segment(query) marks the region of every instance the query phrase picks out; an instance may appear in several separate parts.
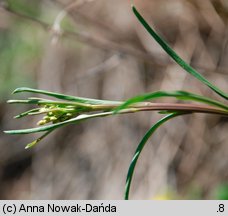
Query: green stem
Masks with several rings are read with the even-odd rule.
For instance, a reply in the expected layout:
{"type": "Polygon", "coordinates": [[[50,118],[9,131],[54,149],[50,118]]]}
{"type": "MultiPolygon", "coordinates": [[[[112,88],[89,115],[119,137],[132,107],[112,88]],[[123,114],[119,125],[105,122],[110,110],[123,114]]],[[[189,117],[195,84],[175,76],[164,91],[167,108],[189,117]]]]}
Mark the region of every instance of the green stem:
{"type": "MultiPolygon", "coordinates": [[[[210,106],[195,105],[181,104],[164,104],[148,103],[147,105],[140,107],[135,107],[124,109],[118,112],[118,114],[132,113],[136,112],[145,111],[162,111],[160,110],[175,112],[175,111],[179,112],[198,113],[207,113],[218,114],[227,116],[228,115],[228,111],[227,111],[210,106]]],[[[61,122],[45,126],[33,128],[17,130],[13,130],[5,131],[5,133],[12,134],[25,134],[39,132],[47,131],[51,129],[55,129],[68,124],[78,123],[78,122],[93,118],[103,117],[112,115],[117,113],[115,111],[111,111],[105,112],[105,111],[101,113],[89,114],[82,114],[74,118],[61,122]]]]}

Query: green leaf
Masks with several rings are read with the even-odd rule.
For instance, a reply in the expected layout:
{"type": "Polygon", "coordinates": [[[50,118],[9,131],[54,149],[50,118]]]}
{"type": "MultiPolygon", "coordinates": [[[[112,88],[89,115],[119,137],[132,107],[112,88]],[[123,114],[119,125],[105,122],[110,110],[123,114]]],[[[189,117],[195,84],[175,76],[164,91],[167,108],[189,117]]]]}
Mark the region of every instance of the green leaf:
{"type": "Polygon", "coordinates": [[[127,179],[126,177],[125,192],[125,200],[128,200],[132,179],[137,161],[146,143],[151,136],[156,130],[157,129],[164,123],[173,118],[181,115],[188,114],[186,113],[172,113],[168,115],[161,119],[150,128],[144,136],[140,142],[136,150],[130,165],[128,170],[127,179]]]}
{"type": "Polygon", "coordinates": [[[13,117],[15,118],[21,118],[30,114],[36,112],[40,110],[40,108],[34,108],[36,109],[32,109],[22,113],[16,116],[13,117]]]}
{"type": "Polygon", "coordinates": [[[102,100],[90,99],[88,98],[78,97],[62,94],[52,92],[41,90],[24,87],[22,87],[14,90],[13,94],[17,93],[26,92],[37,93],[53,97],[63,100],[71,101],[76,102],[88,104],[94,104],[92,105],[101,104],[119,104],[121,103],[116,101],[102,100]]]}
{"type": "Polygon", "coordinates": [[[12,104],[29,104],[46,105],[67,105],[65,106],[70,105],[75,106],[87,109],[91,109],[92,105],[90,104],[78,102],[72,101],[71,102],[65,101],[56,101],[44,99],[38,99],[30,98],[26,100],[8,100],[7,103],[12,104]]]}
{"type": "Polygon", "coordinates": [[[205,78],[187,63],[170,47],[166,41],[159,36],[145,20],[133,5],[132,8],[132,9],[134,13],[138,19],[145,28],[150,34],[158,43],[172,59],[186,71],[193,76],[206,85],[223,98],[228,99],[228,94],[224,92],[214,85],[212,84],[205,78]]]}
{"type": "Polygon", "coordinates": [[[26,145],[25,149],[28,149],[33,147],[39,142],[43,139],[49,134],[53,131],[51,130],[47,132],[37,139],[30,143],[26,145]]]}
{"type": "Polygon", "coordinates": [[[7,103],[12,104],[38,104],[39,102],[39,100],[35,99],[37,100],[8,100],[7,103]]]}
{"type": "Polygon", "coordinates": [[[174,97],[180,100],[187,100],[200,102],[206,104],[207,104],[221,108],[227,111],[228,111],[228,106],[222,103],[215,100],[213,100],[209,98],[195,94],[183,91],[165,92],[167,91],[158,91],[156,92],[148,93],[137,96],[130,99],[126,101],[120,106],[115,109],[115,113],[119,112],[120,110],[124,109],[129,106],[133,104],[147,100],[150,100],[165,97],[174,97]]]}
{"type": "Polygon", "coordinates": [[[61,122],[45,126],[33,128],[17,130],[12,130],[4,131],[5,133],[10,134],[27,134],[31,133],[42,132],[56,129],[67,124],[77,123],[78,122],[89,119],[93,118],[102,117],[106,116],[111,115],[114,113],[112,112],[102,112],[104,113],[88,114],[83,114],[71,119],[61,122]]]}

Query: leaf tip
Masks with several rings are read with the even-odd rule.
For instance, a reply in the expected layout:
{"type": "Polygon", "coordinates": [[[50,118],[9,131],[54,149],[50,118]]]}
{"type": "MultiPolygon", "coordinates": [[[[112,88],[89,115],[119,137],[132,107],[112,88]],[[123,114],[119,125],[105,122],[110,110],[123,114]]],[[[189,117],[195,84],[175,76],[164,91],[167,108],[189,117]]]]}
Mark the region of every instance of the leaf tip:
{"type": "Polygon", "coordinates": [[[15,94],[21,91],[20,89],[22,88],[17,88],[11,93],[14,94],[15,94]]]}
{"type": "Polygon", "coordinates": [[[12,118],[17,119],[18,119],[24,116],[20,114],[18,115],[17,115],[12,118]]]}
{"type": "Polygon", "coordinates": [[[134,12],[138,10],[135,8],[134,1],[132,0],[131,1],[131,7],[134,13],[136,13],[134,12]]]}
{"type": "Polygon", "coordinates": [[[35,145],[41,140],[38,139],[36,140],[34,140],[34,141],[30,143],[25,146],[25,149],[27,149],[31,148],[35,145]]]}
{"type": "Polygon", "coordinates": [[[28,145],[25,146],[25,148],[26,150],[32,147],[28,144],[28,145]]]}
{"type": "Polygon", "coordinates": [[[13,103],[14,100],[8,100],[5,102],[9,104],[13,103]]]}
{"type": "Polygon", "coordinates": [[[29,90],[29,88],[25,87],[18,87],[20,88],[17,88],[11,93],[14,94],[18,93],[29,90]]]}

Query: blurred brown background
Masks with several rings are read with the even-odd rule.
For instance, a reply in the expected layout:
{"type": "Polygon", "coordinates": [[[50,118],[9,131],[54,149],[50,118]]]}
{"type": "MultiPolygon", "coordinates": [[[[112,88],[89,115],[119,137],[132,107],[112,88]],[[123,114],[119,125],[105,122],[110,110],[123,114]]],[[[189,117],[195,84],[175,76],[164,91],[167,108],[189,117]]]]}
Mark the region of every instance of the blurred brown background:
{"type": "MultiPolygon", "coordinates": [[[[221,100],[206,87],[175,64],[169,58],[146,32],[134,17],[128,0],[96,0],[92,1],[34,0],[0,1],[0,135],[0,199],[122,199],[127,170],[136,147],[145,133],[160,117],[157,113],[142,113],[96,119],[63,128],[48,137],[31,150],[25,150],[24,146],[36,137],[32,135],[13,136],[4,134],[2,130],[34,127],[38,119],[29,117],[16,121],[13,116],[29,108],[29,106],[7,105],[5,100],[19,97],[10,95],[15,88],[24,86],[37,88],[85,97],[115,100],[123,100],[141,93],[162,90],[186,90],[221,100]]],[[[228,147],[227,118],[215,115],[196,114],[172,120],[161,127],[149,141],[137,165],[130,198],[137,199],[215,199],[227,197],[228,167],[228,147]]],[[[134,0],[135,4],[142,14],[185,60],[189,62],[211,81],[228,93],[228,0],[159,0],[134,0]]]]}

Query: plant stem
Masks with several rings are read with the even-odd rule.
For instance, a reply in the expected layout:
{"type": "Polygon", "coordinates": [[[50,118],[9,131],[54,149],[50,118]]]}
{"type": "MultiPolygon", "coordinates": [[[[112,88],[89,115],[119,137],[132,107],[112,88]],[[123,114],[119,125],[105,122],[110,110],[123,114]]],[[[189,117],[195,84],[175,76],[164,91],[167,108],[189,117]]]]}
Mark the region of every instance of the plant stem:
{"type": "MultiPolygon", "coordinates": [[[[214,108],[216,107],[206,105],[190,104],[185,104],[177,103],[179,104],[173,103],[157,103],[145,102],[141,102],[130,106],[126,109],[120,111],[119,113],[129,113],[143,111],[178,111],[203,113],[220,114],[228,115],[228,111],[218,108],[214,108]]],[[[110,110],[114,109],[119,106],[117,105],[108,105],[104,104],[106,105],[92,105],[92,109],[93,111],[110,110]]]]}
{"type": "Polygon", "coordinates": [[[228,115],[228,111],[218,108],[212,107],[212,106],[193,104],[183,104],[165,103],[149,103],[144,106],[138,106],[139,111],[150,111],[154,110],[159,111],[166,111],[164,110],[173,111],[180,111],[196,113],[206,113],[217,114],[221,114],[228,115]]]}

